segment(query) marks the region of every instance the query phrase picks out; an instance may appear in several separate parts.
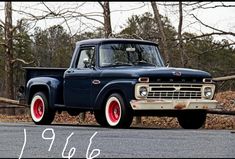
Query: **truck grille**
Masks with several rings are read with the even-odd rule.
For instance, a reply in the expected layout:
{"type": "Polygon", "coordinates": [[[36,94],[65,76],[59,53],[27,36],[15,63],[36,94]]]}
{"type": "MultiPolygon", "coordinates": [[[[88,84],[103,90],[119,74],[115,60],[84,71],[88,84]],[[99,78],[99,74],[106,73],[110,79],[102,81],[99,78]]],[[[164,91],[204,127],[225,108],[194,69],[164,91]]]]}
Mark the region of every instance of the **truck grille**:
{"type": "Polygon", "coordinates": [[[202,84],[182,84],[184,83],[176,84],[170,83],[168,84],[149,84],[149,89],[148,98],[167,99],[200,99],[202,98],[201,93],[202,84]]]}

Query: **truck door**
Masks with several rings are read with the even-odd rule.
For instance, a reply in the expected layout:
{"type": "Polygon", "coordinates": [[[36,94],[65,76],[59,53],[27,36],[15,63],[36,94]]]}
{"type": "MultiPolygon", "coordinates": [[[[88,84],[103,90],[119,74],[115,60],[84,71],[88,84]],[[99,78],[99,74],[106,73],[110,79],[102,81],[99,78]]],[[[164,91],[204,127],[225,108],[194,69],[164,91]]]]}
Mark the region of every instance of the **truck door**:
{"type": "Polygon", "coordinates": [[[94,69],[92,68],[95,64],[95,47],[93,46],[88,46],[84,47],[81,47],[79,50],[78,57],[74,68],[72,68],[68,69],[65,73],[64,80],[64,102],[66,106],[70,107],[85,108],[89,108],[91,105],[91,99],[90,101],[91,95],[91,83],[92,85],[91,78],[92,73],[93,75],[94,69]]]}

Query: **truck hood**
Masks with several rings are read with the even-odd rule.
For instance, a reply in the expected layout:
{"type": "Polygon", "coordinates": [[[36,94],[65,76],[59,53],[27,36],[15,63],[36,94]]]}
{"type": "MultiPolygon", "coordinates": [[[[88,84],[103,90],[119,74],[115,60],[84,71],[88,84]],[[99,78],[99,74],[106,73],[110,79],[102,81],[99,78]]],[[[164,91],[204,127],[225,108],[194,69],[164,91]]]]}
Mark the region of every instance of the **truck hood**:
{"type": "Polygon", "coordinates": [[[207,72],[199,70],[193,69],[184,68],[166,67],[160,67],[156,68],[150,67],[115,67],[117,68],[113,68],[103,69],[103,70],[101,74],[102,77],[111,77],[124,78],[128,78],[151,77],[149,78],[153,77],[162,78],[160,77],[167,78],[172,78],[176,77],[187,78],[211,78],[211,75],[207,72]]]}

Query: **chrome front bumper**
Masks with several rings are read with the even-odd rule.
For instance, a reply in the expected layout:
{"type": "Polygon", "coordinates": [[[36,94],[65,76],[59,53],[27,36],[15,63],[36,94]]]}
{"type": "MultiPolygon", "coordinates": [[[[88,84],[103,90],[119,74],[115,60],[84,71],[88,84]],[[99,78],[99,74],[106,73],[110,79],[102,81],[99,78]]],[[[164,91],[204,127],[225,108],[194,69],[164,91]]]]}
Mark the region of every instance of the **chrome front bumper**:
{"type": "Polygon", "coordinates": [[[172,110],[191,109],[214,109],[218,108],[218,102],[215,100],[196,99],[184,100],[166,100],[160,99],[162,100],[144,99],[146,100],[132,100],[131,99],[130,104],[133,110],[172,110]]]}

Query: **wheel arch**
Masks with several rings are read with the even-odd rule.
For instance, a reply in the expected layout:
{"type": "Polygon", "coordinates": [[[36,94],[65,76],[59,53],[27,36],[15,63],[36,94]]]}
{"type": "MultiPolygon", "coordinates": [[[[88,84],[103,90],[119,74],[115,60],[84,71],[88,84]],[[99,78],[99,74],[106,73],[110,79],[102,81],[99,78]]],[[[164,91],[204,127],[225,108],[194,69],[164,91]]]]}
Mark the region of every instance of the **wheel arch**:
{"type": "Polygon", "coordinates": [[[105,94],[105,95],[103,100],[102,103],[101,107],[103,108],[105,106],[105,102],[108,100],[109,96],[115,93],[120,94],[121,97],[123,98],[124,102],[128,103],[125,101],[127,101],[124,93],[121,89],[113,89],[109,91],[105,94]]]}
{"type": "Polygon", "coordinates": [[[34,84],[36,85],[32,85],[29,90],[29,94],[27,102],[29,105],[35,93],[39,92],[43,92],[48,100],[49,103],[49,91],[50,93],[48,86],[44,84],[34,84]]]}
{"type": "Polygon", "coordinates": [[[52,109],[54,109],[54,104],[59,101],[57,100],[60,98],[60,94],[57,92],[61,92],[60,91],[61,86],[60,88],[61,83],[58,79],[50,78],[42,78],[38,77],[40,78],[35,78],[30,80],[27,84],[27,92],[26,96],[27,100],[27,102],[29,105],[31,101],[34,94],[38,92],[43,92],[45,95],[48,101],[49,107],[52,109]]]}
{"type": "Polygon", "coordinates": [[[135,82],[133,81],[116,81],[108,84],[100,91],[95,100],[94,107],[94,109],[102,109],[104,107],[105,103],[110,95],[114,93],[117,93],[121,95],[125,103],[130,107],[130,103],[127,101],[130,101],[133,97],[134,99],[134,88],[135,82]]]}

